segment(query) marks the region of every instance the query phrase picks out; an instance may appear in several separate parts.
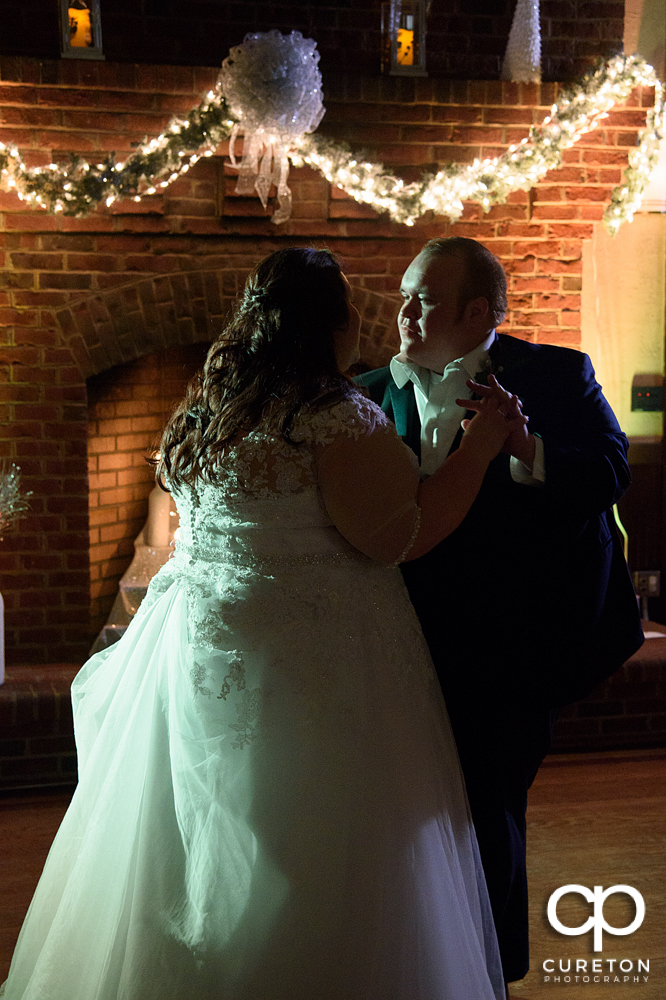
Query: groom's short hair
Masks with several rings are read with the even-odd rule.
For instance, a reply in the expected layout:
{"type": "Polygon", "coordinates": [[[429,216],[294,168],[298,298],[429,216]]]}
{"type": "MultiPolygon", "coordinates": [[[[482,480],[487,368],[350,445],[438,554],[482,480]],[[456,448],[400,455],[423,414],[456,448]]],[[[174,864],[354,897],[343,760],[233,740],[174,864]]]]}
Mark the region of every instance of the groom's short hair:
{"type": "Polygon", "coordinates": [[[472,239],[461,237],[435,238],[426,243],[421,252],[436,258],[456,258],[464,261],[465,271],[460,288],[458,307],[460,317],[469,301],[479,297],[484,297],[488,300],[489,311],[495,326],[499,325],[505,317],[507,309],[507,284],[505,272],[499,260],[482,244],[472,239]]]}

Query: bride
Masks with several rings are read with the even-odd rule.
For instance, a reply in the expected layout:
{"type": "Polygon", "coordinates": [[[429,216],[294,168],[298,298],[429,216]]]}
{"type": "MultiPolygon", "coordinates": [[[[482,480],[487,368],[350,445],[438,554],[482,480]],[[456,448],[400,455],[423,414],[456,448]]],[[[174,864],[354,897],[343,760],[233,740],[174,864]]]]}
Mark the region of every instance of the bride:
{"type": "Polygon", "coordinates": [[[459,525],[478,491],[485,469],[522,416],[510,420],[499,410],[508,398],[500,387],[479,403],[458,450],[422,485],[413,458],[381,411],[342,374],[358,356],[359,315],[336,259],[329,252],[290,247],[270,255],[252,273],[234,315],[164,430],[157,472],[175,498],[182,528],[174,556],[159,572],[121,642],[92,656],[72,687],[80,781],[52,848],[18,941],[3,997],[10,1000],[498,1000],[505,995],[489,904],[453,739],[427,650],[396,564],[424,553],[459,525]]]}

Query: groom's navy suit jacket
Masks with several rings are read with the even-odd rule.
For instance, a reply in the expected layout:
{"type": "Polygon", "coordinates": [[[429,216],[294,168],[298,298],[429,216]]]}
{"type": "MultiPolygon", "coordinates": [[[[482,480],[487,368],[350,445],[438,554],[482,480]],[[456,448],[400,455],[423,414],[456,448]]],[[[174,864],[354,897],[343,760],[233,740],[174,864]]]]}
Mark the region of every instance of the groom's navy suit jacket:
{"type": "MultiPolygon", "coordinates": [[[[511,477],[509,456],[502,453],[491,462],[476,500],[462,524],[427,555],[402,565],[404,578],[430,648],[444,694],[461,761],[491,901],[506,981],[523,978],[529,966],[527,884],[525,847],[527,791],[549,746],[552,723],[558,706],[581,697],[623,663],[643,642],[636,601],[611,509],[628,486],[627,441],[597,383],[588,356],[570,349],[532,345],[501,334],[488,351],[500,384],[521,398],[531,431],[544,439],[545,485],[517,484],[511,477]]],[[[404,441],[419,455],[421,427],[412,382],[399,390],[386,367],[356,378],[393,421],[404,441]]]]}
{"type": "MultiPolygon", "coordinates": [[[[494,372],[503,386],[522,400],[530,430],[543,438],[546,479],[544,487],[519,484],[511,478],[508,454],[493,459],[477,498],[462,525],[426,556],[403,565],[404,576],[448,697],[472,697],[475,703],[538,702],[554,707],[584,696],[594,685],[618,668],[643,642],[636,601],[611,509],[630,483],[626,439],[598,385],[588,356],[574,350],[531,344],[500,334],[489,350],[494,372]]],[[[419,455],[420,423],[412,382],[398,389],[386,367],[360,376],[355,381],[366,386],[372,399],[392,418],[401,437],[419,455]]]]}

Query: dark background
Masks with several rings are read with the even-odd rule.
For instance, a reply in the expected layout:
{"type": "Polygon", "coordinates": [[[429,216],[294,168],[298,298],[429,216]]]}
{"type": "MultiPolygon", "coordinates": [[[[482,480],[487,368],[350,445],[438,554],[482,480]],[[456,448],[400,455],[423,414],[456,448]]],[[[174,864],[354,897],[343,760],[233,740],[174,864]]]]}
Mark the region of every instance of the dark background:
{"type": "MultiPolygon", "coordinates": [[[[216,66],[248,31],[297,30],[316,40],[321,57],[321,70],[325,77],[338,70],[374,75],[379,72],[380,30],[380,0],[320,0],[312,3],[272,2],[268,0],[101,0],[103,52],[112,61],[216,66]]],[[[459,79],[494,79],[498,78],[515,8],[515,0],[432,0],[427,30],[427,67],[429,75],[459,79]]],[[[596,57],[622,50],[624,0],[541,0],[542,68],[544,81],[567,81],[582,72],[596,57]]],[[[58,0],[0,0],[0,53],[57,59],[59,52],[58,0]]]]}

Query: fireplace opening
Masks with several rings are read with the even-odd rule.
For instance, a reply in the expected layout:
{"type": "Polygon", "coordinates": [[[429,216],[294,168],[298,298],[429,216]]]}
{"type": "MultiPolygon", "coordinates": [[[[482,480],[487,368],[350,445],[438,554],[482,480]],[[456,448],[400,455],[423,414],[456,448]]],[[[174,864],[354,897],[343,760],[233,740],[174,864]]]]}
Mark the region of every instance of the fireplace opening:
{"type": "Polygon", "coordinates": [[[105,371],[88,379],[88,431],[91,607],[91,642],[97,637],[107,621],[118,592],[119,581],[130,565],[135,554],[135,542],[147,519],[149,496],[154,486],[154,471],[145,459],[157,445],[163,428],[174,406],[183,396],[187,383],[203,365],[209,345],[205,342],[183,346],[171,347],[105,371]]]}

